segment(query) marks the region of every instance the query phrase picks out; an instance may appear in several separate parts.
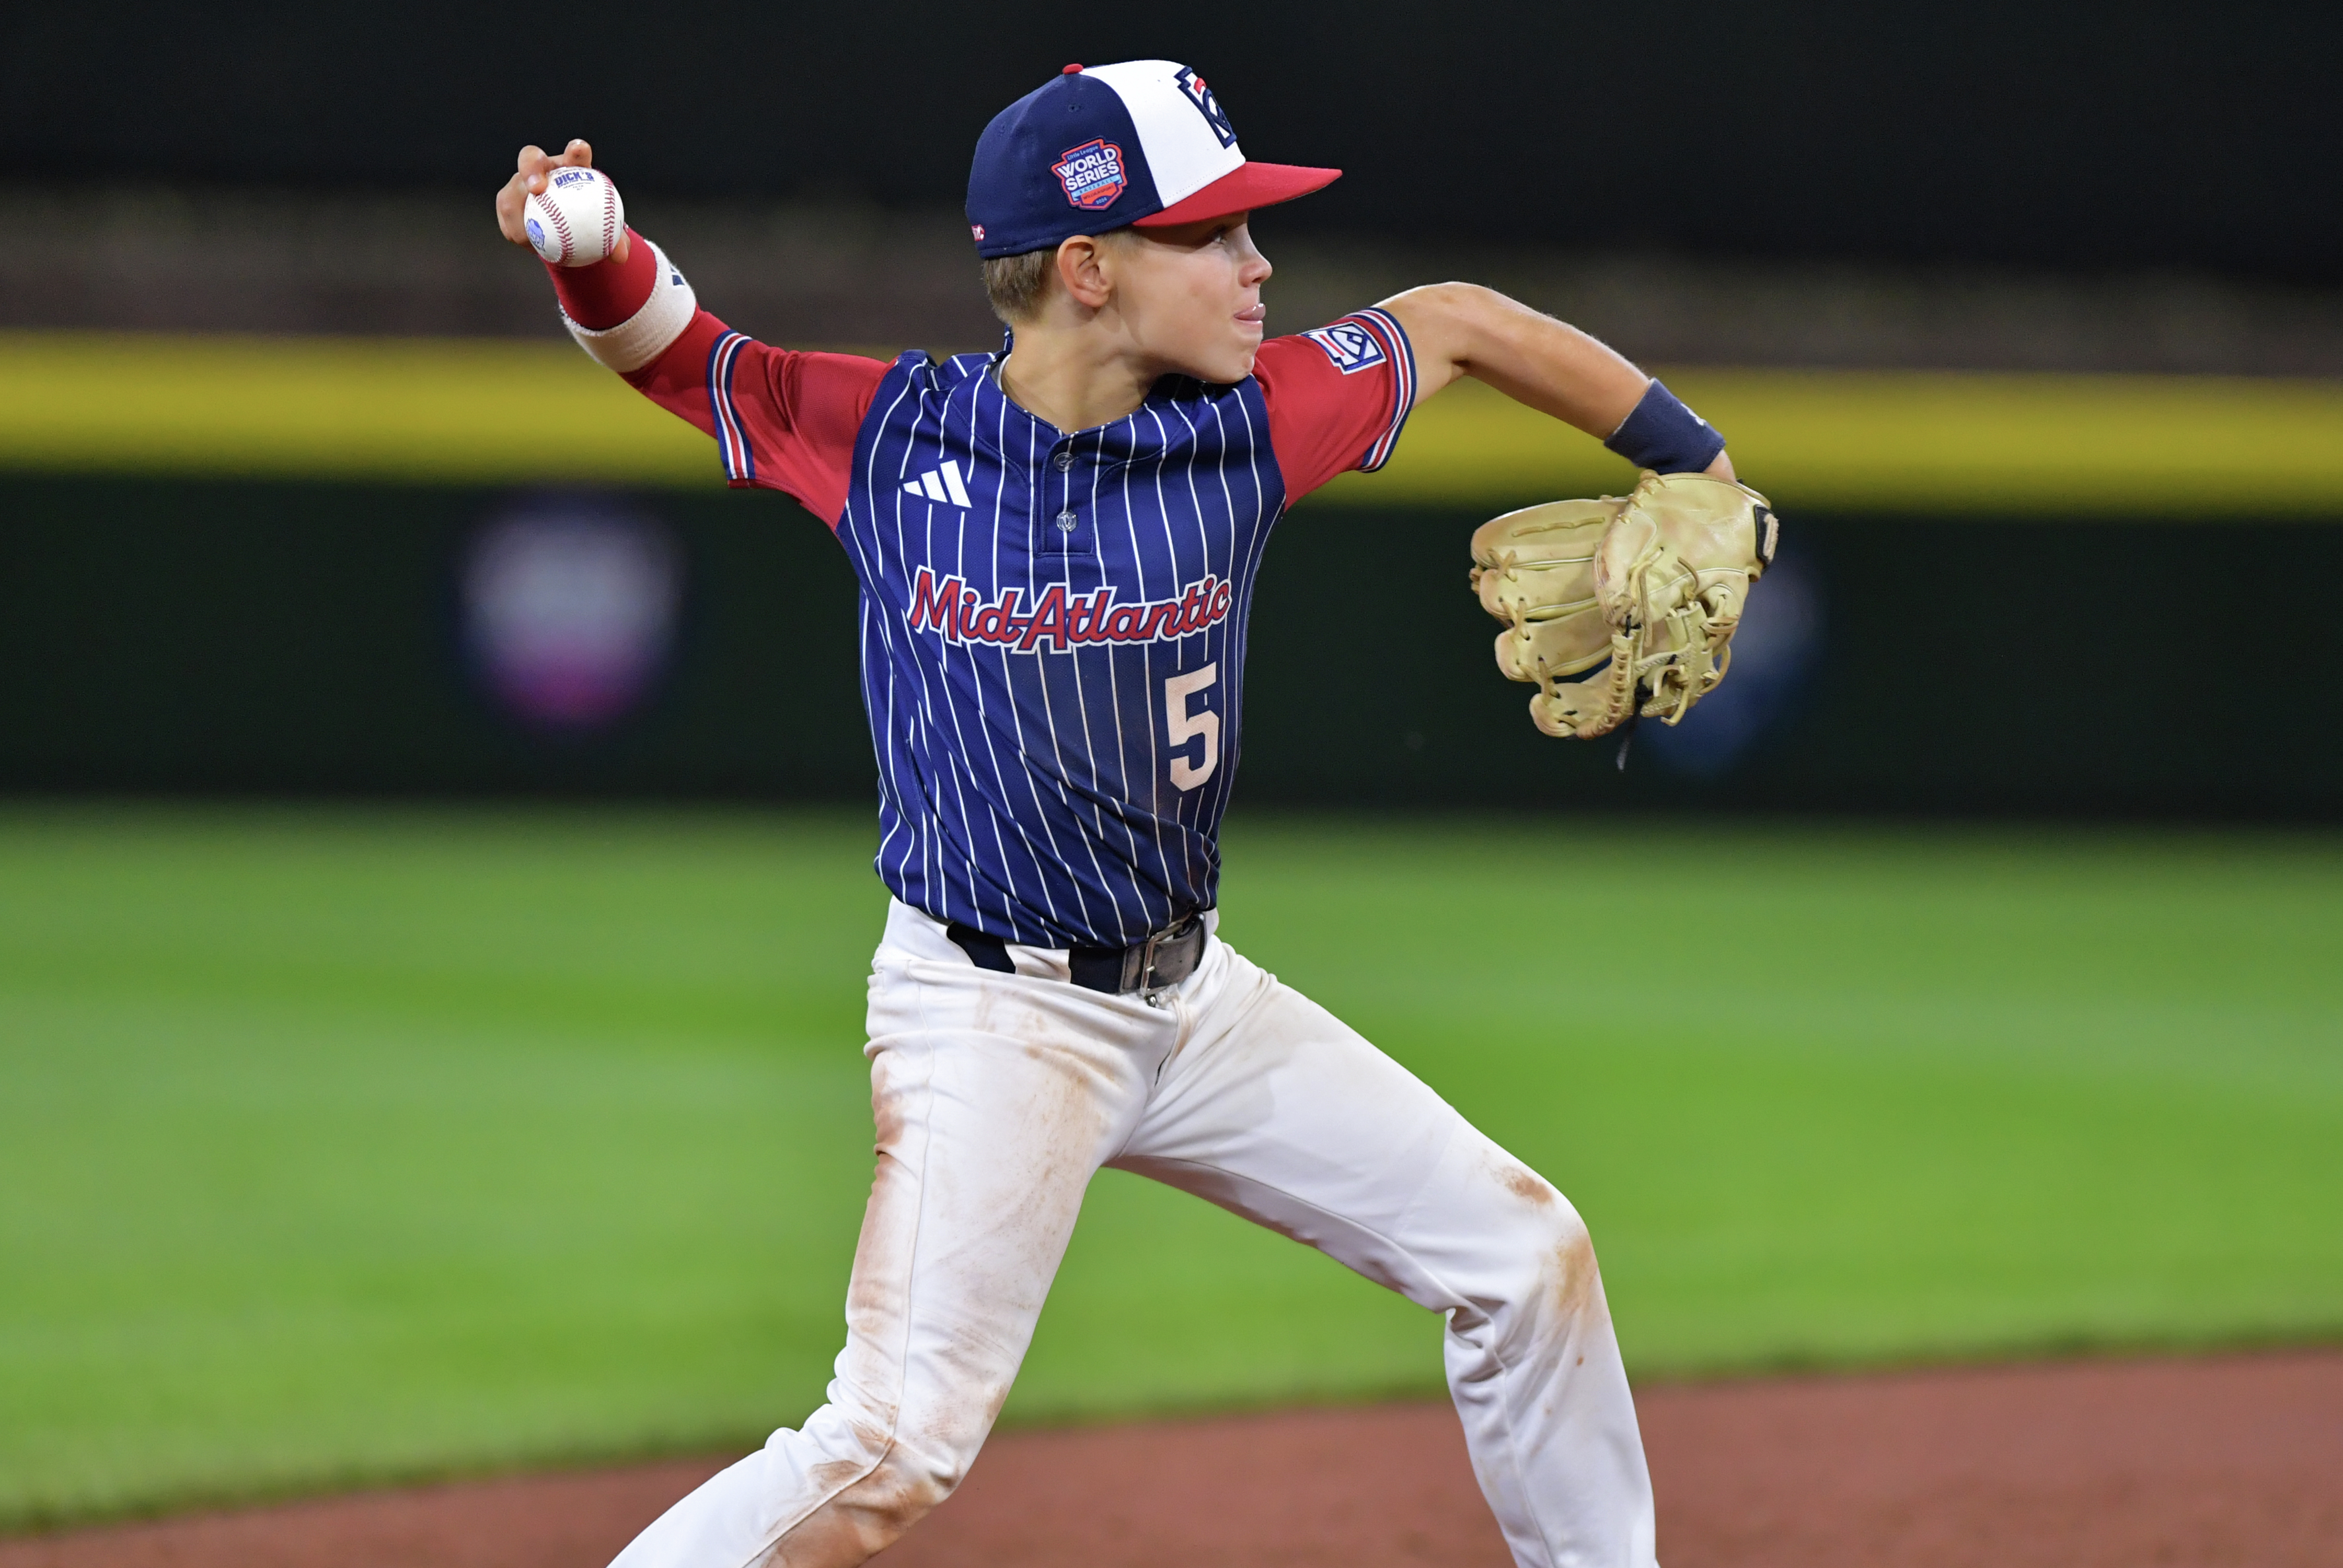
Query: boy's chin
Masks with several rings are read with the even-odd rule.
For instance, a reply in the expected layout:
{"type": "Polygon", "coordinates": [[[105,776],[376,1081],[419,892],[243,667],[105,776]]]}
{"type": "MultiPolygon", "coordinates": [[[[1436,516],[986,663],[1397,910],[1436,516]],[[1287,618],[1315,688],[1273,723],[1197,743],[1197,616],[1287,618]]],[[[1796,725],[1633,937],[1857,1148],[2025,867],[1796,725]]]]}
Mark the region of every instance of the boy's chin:
{"type": "Polygon", "coordinates": [[[1199,356],[1193,363],[1182,367],[1183,373],[1207,384],[1228,385],[1242,381],[1252,374],[1258,349],[1257,344],[1239,349],[1226,350],[1212,356],[1199,356]]]}

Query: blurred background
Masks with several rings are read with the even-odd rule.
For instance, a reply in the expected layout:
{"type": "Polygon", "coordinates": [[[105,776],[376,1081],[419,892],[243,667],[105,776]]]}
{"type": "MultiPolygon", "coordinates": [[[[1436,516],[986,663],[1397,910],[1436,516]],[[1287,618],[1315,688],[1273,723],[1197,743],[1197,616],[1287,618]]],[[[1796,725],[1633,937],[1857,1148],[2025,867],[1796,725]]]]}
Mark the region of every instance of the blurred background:
{"type": "MultiPolygon", "coordinates": [[[[1170,55],[1207,73],[1252,156],[1344,167],[1330,192],[1261,216],[1273,329],[1300,330],[1419,281],[1482,280],[1603,336],[1714,418],[1786,528],[1721,693],[1633,757],[1535,735],[1464,581],[1470,527],[1511,507],[1633,482],[1595,444],[1465,387],[1419,412],[1386,472],[1342,479],[1283,522],[1261,587],[1228,897],[1232,934],[1359,1024],[1558,1180],[1594,1218],[1634,1366],[1654,1373],[2333,1335],[2341,1328],[2343,725],[2323,596],[2343,571],[2343,9],[2306,4],[1275,5],[1222,11],[1019,7],[135,5],[0,11],[0,1525],[366,1479],[745,1442],[818,1399],[867,1170],[858,974],[879,920],[848,568],[822,527],[781,496],[726,491],[712,447],[588,363],[565,337],[537,262],[497,239],[489,206],[520,145],[588,136],[629,206],[732,326],[784,344],[947,353],[995,343],[958,210],[969,150],[988,116],[1069,62],[1170,55]],[[1534,982],[1561,947],[1617,982],[1566,1002],[1534,982]],[[1403,975],[1359,959],[1399,923],[1422,960],[1403,975]],[[1688,1014],[1657,1031],[1623,999],[1666,984],[1688,1014]]],[[[1102,1180],[1012,1420],[1436,1390],[1435,1328],[1285,1244],[1118,1177],[1102,1180]]]]}
{"type": "Polygon", "coordinates": [[[1205,63],[1251,149],[1350,171],[1328,194],[1263,216],[1275,324],[1298,331],[1413,283],[1463,276],[1503,287],[1658,367],[1731,434],[1737,462],[1792,521],[1785,561],[1718,705],[1629,772],[1530,732],[1463,582],[1463,527],[1502,508],[1629,479],[1593,442],[1461,395],[1426,407],[1395,465],[1299,508],[1291,531],[1356,539],[1330,580],[1324,552],[1280,551],[1269,563],[1243,781],[1248,803],[1676,805],[2327,817],[2343,794],[2338,700],[2271,619],[2269,573],[2318,583],[2343,566],[2343,205],[2335,201],[2337,18],[2315,6],[1875,7],[1815,3],[1779,8],[1480,5],[1436,21],[1414,7],[1284,5],[1178,25],[912,7],[895,28],[789,7],[694,7],[657,25],[617,5],[539,16],[422,5],[400,15],[278,6],[36,8],[12,15],[0,60],[2,548],[0,785],[19,789],[866,799],[843,561],[789,500],[724,493],[701,441],[626,396],[567,345],[538,269],[494,237],[487,206],[518,145],[588,136],[651,232],[732,325],[778,342],[948,352],[995,343],[956,212],[973,136],[998,105],[1071,58],[1165,52],[1205,63]],[[1336,628],[1375,666],[1371,702],[1304,650],[1336,628]],[[555,701],[514,660],[591,664],[600,696],[555,701]],[[578,61],[574,42],[624,35],[623,73],[578,61]]]}

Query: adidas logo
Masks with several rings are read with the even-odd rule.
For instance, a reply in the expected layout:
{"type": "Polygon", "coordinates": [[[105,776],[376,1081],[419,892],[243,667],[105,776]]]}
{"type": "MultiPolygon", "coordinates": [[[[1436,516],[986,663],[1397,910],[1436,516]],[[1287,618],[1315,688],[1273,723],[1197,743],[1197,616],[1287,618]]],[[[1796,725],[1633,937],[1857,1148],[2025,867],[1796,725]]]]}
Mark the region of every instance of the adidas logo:
{"type": "Polygon", "coordinates": [[[900,487],[907,493],[940,502],[947,502],[964,510],[972,507],[957,460],[947,460],[940,467],[924,472],[915,480],[906,481],[900,487]]]}

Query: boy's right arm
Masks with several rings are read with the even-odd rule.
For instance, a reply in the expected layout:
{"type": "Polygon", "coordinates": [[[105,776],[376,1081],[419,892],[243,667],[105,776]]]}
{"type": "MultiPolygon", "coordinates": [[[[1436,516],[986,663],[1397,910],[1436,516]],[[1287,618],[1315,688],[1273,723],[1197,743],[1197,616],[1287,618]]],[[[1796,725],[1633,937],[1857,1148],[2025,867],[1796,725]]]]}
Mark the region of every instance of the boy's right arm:
{"type": "MultiPolygon", "coordinates": [[[[716,438],[729,484],[782,489],[835,528],[845,508],[855,441],[887,364],[865,357],[779,350],[732,331],[698,304],[688,283],[655,246],[629,229],[608,260],[583,267],[548,266],[569,328],[586,351],[649,397],[716,438]]],[[[509,241],[527,246],[523,211],[528,196],[542,191],[552,169],[591,166],[591,148],[574,139],[558,157],[532,146],[521,150],[516,174],[496,198],[499,228],[509,241]]]]}

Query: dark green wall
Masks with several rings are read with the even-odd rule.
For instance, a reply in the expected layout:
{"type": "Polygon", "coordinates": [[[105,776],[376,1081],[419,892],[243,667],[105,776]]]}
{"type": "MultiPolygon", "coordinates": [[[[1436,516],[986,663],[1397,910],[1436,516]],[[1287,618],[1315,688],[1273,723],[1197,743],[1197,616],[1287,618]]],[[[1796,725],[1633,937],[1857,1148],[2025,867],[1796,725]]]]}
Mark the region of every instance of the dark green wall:
{"type": "MultiPolygon", "coordinates": [[[[1252,803],[1705,805],[1865,809],[2332,817],[2343,797],[2343,705],[2329,670],[2317,586],[2343,578],[2343,526],[2062,524],[1791,515],[1775,602],[1808,601],[1815,628],[1804,665],[1754,658],[1677,735],[1642,735],[1624,774],[1611,743],[1554,742],[1531,730],[1521,689],[1495,675],[1489,623],[1464,588],[1466,516],[1304,506],[1272,543],[1256,608],[1240,799],[1252,803]],[[1746,727],[1748,744],[1729,757],[1684,755],[1746,727]]],[[[854,585],[838,548],[795,504],[769,495],[665,492],[626,498],[670,530],[686,563],[680,641],[666,678],[636,713],[598,735],[533,732],[486,696],[459,636],[456,565],[472,531],[515,498],[484,489],[15,478],[0,485],[0,789],[16,791],[332,792],[867,799],[873,773],[854,678],[854,585]]]]}

